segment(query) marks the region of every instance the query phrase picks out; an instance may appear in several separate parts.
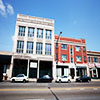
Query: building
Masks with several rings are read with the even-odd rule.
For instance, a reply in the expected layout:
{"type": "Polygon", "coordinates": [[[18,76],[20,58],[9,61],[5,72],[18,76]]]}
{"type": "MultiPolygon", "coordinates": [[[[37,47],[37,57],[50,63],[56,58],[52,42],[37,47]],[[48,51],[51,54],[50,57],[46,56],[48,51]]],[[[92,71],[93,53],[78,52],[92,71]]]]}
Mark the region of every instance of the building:
{"type": "Polygon", "coordinates": [[[74,79],[79,76],[88,75],[87,59],[86,43],[85,39],[76,39],[64,37],[60,37],[56,35],[55,36],[55,54],[56,70],[56,76],[58,77],[64,75],[71,75],[72,79],[74,79]]]}
{"type": "Polygon", "coordinates": [[[89,70],[91,78],[99,78],[100,80],[100,52],[92,51],[87,51],[88,63],[89,70]]]}
{"type": "Polygon", "coordinates": [[[10,68],[11,62],[12,52],[0,51],[0,81],[2,81],[5,75],[6,77],[6,75],[9,76],[10,74],[10,68]]]}
{"type": "Polygon", "coordinates": [[[15,31],[13,48],[13,53],[11,61],[11,67],[10,71],[11,73],[10,77],[16,76],[18,74],[22,73],[29,77],[30,78],[35,79],[40,77],[46,74],[47,74],[53,77],[53,78],[57,77],[55,75],[55,71],[56,69],[54,65],[54,20],[52,19],[41,18],[37,17],[29,16],[18,14],[17,17],[15,31]]]}

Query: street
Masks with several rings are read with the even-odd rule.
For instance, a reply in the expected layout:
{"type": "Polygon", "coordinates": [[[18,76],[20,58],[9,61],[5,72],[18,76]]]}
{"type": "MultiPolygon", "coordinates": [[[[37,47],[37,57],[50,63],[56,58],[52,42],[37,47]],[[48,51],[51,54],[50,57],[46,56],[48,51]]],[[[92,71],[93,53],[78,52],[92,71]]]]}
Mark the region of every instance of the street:
{"type": "Polygon", "coordinates": [[[31,83],[33,82],[29,83],[18,83],[2,82],[0,84],[0,100],[100,100],[100,83],[98,80],[98,82],[82,83],[74,83],[76,82],[68,83],[31,83]]]}

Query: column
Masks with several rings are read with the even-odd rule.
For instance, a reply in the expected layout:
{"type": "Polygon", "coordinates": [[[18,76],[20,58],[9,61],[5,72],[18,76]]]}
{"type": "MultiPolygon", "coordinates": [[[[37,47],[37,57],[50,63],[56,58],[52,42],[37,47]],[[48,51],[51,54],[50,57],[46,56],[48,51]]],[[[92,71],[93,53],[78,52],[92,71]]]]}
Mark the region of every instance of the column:
{"type": "Polygon", "coordinates": [[[98,71],[96,67],[96,75],[98,79],[98,71]]]}
{"type": "Polygon", "coordinates": [[[14,63],[14,59],[12,55],[10,67],[10,72],[8,77],[11,78],[12,76],[12,72],[14,63]]]}
{"type": "Polygon", "coordinates": [[[29,79],[29,67],[30,59],[28,59],[27,70],[27,76],[29,79]]]}
{"type": "Polygon", "coordinates": [[[39,68],[40,60],[38,58],[38,62],[37,73],[37,78],[39,78],[39,68]]]}
{"type": "Polygon", "coordinates": [[[56,62],[53,62],[52,67],[52,75],[55,81],[56,79],[56,62]]]}

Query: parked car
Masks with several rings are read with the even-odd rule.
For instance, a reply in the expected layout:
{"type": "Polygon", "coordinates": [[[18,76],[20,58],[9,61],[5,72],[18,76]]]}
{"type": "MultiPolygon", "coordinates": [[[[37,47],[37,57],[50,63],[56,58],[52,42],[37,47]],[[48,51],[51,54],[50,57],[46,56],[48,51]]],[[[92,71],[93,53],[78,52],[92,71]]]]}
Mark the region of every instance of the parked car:
{"type": "Polygon", "coordinates": [[[11,82],[24,82],[24,83],[29,81],[27,76],[26,76],[23,74],[19,74],[15,77],[12,77],[11,80],[11,82]]]}
{"type": "Polygon", "coordinates": [[[56,82],[60,82],[58,83],[62,82],[66,82],[70,83],[71,81],[71,77],[69,76],[63,76],[65,75],[62,76],[57,78],[56,81],[56,82]]]}
{"type": "Polygon", "coordinates": [[[52,82],[53,78],[48,75],[44,75],[43,77],[37,79],[37,82],[52,82]]]}
{"type": "Polygon", "coordinates": [[[91,80],[91,78],[87,76],[81,76],[83,77],[76,78],[76,82],[90,82],[91,80]]]}

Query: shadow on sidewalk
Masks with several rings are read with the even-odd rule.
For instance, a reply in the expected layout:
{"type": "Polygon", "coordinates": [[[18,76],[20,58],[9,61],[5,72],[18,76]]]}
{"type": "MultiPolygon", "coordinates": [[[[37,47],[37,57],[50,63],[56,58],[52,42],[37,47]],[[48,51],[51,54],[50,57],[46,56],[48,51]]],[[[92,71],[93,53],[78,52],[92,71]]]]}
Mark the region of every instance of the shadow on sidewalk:
{"type": "Polygon", "coordinates": [[[60,100],[56,95],[51,89],[49,86],[48,88],[54,96],[56,99],[56,100],[60,100]]]}

